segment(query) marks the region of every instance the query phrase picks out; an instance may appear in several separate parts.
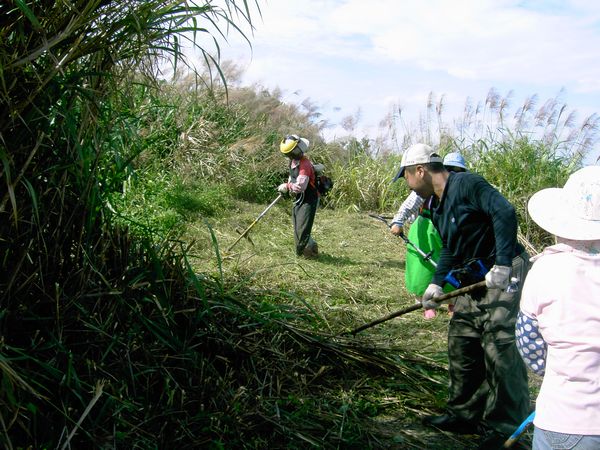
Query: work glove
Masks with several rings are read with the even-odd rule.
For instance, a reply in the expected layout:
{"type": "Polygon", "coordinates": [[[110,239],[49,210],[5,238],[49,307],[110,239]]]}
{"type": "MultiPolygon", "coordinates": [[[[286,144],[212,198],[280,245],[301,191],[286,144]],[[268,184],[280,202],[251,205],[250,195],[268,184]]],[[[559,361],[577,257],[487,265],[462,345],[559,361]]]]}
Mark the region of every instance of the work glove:
{"type": "Polygon", "coordinates": [[[277,189],[281,194],[287,194],[289,190],[288,187],[287,183],[283,183],[279,185],[277,189]]]}
{"type": "Polygon", "coordinates": [[[485,277],[486,287],[489,289],[493,289],[495,288],[504,290],[508,287],[511,271],[511,266],[504,266],[494,265],[486,275],[485,277]]]}
{"type": "Polygon", "coordinates": [[[424,293],[421,301],[423,308],[427,310],[432,309],[436,309],[440,307],[440,303],[432,300],[434,298],[443,295],[443,290],[441,286],[432,283],[429,284],[424,293]]]}

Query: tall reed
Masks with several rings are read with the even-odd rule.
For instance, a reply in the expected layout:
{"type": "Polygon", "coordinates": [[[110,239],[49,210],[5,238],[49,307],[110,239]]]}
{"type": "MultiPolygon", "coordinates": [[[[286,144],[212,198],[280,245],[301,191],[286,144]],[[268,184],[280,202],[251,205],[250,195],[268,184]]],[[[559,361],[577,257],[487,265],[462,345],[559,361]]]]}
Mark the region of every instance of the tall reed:
{"type": "MultiPolygon", "coordinates": [[[[187,293],[174,289],[174,285],[185,286],[184,272],[176,270],[178,256],[173,245],[159,248],[132,240],[127,232],[111,224],[105,205],[111,193],[120,190],[129,175],[131,162],[139,153],[137,129],[139,117],[130,107],[138,85],[155,86],[164,61],[171,60],[176,68],[186,63],[182,45],[196,45],[199,34],[224,34],[227,27],[237,28],[236,21],[251,22],[251,6],[245,1],[224,0],[219,7],[209,2],[200,5],[182,1],[149,0],[145,1],[78,0],[67,2],[22,1],[10,0],[0,5],[0,250],[2,257],[0,276],[0,327],[3,338],[1,371],[7,382],[0,393],[3,447],[84,446],[83,442],[103,441],[100,434],[110,432],[103,422],[131,407],[144,408],[143,404],[121,402],[111,414],[92,415],[93,432],[80,428],[80,421],[90,424],[89,408],[102,409],[125,393],[114,386],[124,382],[126,375],[116,377],[107,368],[113,351],[133,352],[139,345],[119,333],[146,326],[169,345],[176,341],[167,330],[156,329],[156,323],[169,324],[167,298],[187,293]],[[141,315],[145,319],[157,313],[157,319],[134,324],[130,320],[151,304],[158,308],[141,315]],[[109,402],[94,406],[98,399],[85,394],[96,387],[96,392],[109,402]],[[107,379],[111,389],[100,380],[107,379]]],[[[200,48],[207,60],[211,53],[200,48]]]]}

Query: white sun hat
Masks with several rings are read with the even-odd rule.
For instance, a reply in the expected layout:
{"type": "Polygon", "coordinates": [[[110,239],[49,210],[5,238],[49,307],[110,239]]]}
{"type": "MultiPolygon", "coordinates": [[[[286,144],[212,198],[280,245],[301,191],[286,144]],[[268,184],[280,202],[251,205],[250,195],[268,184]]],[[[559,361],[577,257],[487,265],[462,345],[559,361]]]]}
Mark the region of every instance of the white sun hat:
{"type": "Polygon", "coordinates": [[[552,188],[544,189],[534,194],[528,202],[528,210],[531,217],[540,227],[554,235],[568,239],[577,240],[600,240],[600,166],[587,166],[577,171],[571,175],[563,188],[552,188]]]}

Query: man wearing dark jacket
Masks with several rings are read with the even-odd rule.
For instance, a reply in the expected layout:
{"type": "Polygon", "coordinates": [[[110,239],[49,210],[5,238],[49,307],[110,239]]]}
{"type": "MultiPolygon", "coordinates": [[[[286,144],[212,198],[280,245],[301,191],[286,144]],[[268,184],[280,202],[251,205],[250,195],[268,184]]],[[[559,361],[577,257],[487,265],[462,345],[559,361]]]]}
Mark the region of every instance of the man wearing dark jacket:
{"type": "Polygon", "coordinates": [[[504,442],[531,411],[526,369],[520,358],[515,343],[515,323],[519,308],[520,288],[529,269],[528,256],[517,240],[517,221],[514,207],[482,177],[472,172],[451,173],[444,168],[441,157],[429,146],[418,143],[408,148],[403,156],[398,176],[404,177],[409,187],[424,199],[433,194],[435,201],[432,220],[442,239],[443,245],[435,273],[422,298],[423,308],[430,309],[440,306],[433,299],[443,294],[444,280],[450,271],[482,263],[485,271],[472,271],[472,277],[465,283],[470,284],[485,279],[486,287],[455,298],[454,316],[450,322],[448,336],[449,381],[449,396],[445,415],[425,417],[425,423],[446,431],[483,434],[479,448],[489,450],[502,448],[504,442]]]}

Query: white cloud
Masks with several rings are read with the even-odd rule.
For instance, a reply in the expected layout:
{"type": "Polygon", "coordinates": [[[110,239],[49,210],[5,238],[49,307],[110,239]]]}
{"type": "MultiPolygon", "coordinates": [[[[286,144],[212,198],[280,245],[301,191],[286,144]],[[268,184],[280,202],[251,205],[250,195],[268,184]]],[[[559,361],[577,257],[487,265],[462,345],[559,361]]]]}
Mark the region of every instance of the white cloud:
{"type": "Polygon", "coordinates": [[[444,94],[448,112],[461,111],[468,96],[482,101],[491,87],[497,87],[503,95],[511,89],[516,90],[515,103],[521,103],[527,96],[538,93],[542,101],[555,95],[565,86],[568,107],[592,112],[600,102],[600,3],[583,0],[382,0],[298,0],[292,1],[270,0],[261,4],[263,19],[254,16],[255,33],[252,37],[253,52],[232,34],[230,46],[222,46],[223,58],[241,61],[247,66],[246,81],[260,81],[268,87],[279,87],[300,102],[305,96],[331,109],[330,119],[334,121],[361,108],[365,127],[371,129],[386,115],[391,104],[400,103],[407,112],[413,110],[415,118],[425,108],[427,96],[433,90],[438,97],[444,94]],[[342,111],[333,111],[338,105],[342,111]]]}
{"type": "MultiPolygon", "coordinates": [[[[600,91],[600,87],[589,80],[600,79],[599,34],[593,18],[600,17],[600,7],[591,2],[572,2],[577,9],[566,10],[563,1],[560,9],[545,11],[540,9],[544,3],[532,3],[530,8],[521,8],[522,2],[515,0],[423,0],[419,2],[391,0],[373,0],[367,5],[361,0],[332,1],[314,0],[297,0],[293,2],[270,2],[262,5],[263,20],[255,18],[256,30],[253,37],[254,61],[271,60],[270,64],[261,64],[271,70],[275,64],[280,68],[289,63],[330,58],[347,60],[347,64],[371,64],[376,61],[409,66],[414,70],[438,71],[459,79],[514,83],[523,81],[528,83],[566,85],[581,92],[600,91]]],[[[261,63],[256,62],[257,67],[250,70],[258,77],[261,63]]],[[[264,72],[265,77],[272,76],[273,72],[264,72]]]]}
{"type": "Polygon", "coordinates": [[[409,64],[425,70],[438,70],[459,78],[515,81],[535,79],[547,83],[564,82],[569,79],[569,69],[576,63],[587,65],[581,70],[599,75],[595,56],[586,52],[587,48],[598,49],[600,42],[597,32],[586,24],[585,17],[578,18],[517,8],[518,2],[510,1],[433,0],[417,2],[402,2],[386,0],[373,1],[368,9],[364,7],[363,2],[352,0],[340,8],[336,29],[348,32],[352,30],[369,38],[372,43],[372,49],[382,57],[391,61],[409,64]]]}

